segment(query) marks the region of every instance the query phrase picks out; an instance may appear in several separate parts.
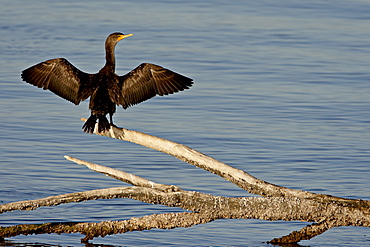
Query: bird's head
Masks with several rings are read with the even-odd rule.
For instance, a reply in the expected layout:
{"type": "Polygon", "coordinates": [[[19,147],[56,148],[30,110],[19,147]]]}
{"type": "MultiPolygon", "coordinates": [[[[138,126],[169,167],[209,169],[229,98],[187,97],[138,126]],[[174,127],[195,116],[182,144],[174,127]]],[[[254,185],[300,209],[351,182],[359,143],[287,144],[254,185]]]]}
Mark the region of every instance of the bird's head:
{"type": "Polygon", "coordinates": [[[107,64],[108,64],[113,68],[114,68],[115,58],[114,50],[116,46],[117,43],[121,40],[128,37],[132,36],[134,34],[125,34],[118,32],[117,32],[110,34],[107,38],[105,44],[106,56],[107,64]]]}
{"type": "Polygon", "coordinates": [[[124,34],[119,32],[115,32],[115,33],[110,34],[107,39],[107,42],[112,43],[117,43],[123,39],[124,39],[133,35],[134,34],[124,34]]]}
{"type": "Polygon", "coordinates": [[[110,34],[107,38],[105,43],[107,48],[110,47],[109,49],[111,49],[115,47],[118,42],[125,38],[132,36],[134,34],[124,34],[119,32],[115,32],[115,33],[110,34]]]}
{"type": "Polygon", "coordinates": [[[119,41],[128,37],[132,36],[134,34],[120,34],[122,33],[118,34],[118,36],[117,40],[119,41]]]}

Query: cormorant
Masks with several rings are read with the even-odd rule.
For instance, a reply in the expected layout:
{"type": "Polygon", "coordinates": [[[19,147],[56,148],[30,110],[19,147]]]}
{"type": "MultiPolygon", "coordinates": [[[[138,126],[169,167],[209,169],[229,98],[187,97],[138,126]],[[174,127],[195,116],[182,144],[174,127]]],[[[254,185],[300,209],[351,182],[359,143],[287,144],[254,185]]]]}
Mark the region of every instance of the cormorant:
{"type": "Polygon", "coordinates": [[[157,95],[163,96],[181,91],[188,88],[193,85],[193,80],[189,78],[157,65],[149,63],[143,63],[125,75],[119,77],[115,72],[115,47],[118,42],[123,39],[132,36],[132,34],[123,34],[119,32],[115,32],[108,36],[105,43],[106,57],[106,62],[103,68],[97,74],[89,74],[82,71],[77,68],[64,58],[51,59],[33,66],[23,71],[21,76],[24,81],[40,88],[47,89],[76,105],[90,97],[89,109],[91,110],[91,115],[85,123],[82,128],[86,133],[93,133],[97,119],[99,120],[98,127],[98,131],[102,132],[110,129],[110,125],[114,125],[112,117],[116,110],[116,105],[121,105],[125,109],[133,105],[140,103],[157,95]],[[110,117],[110,124],[106,117],[108,113],[110,117]]]}

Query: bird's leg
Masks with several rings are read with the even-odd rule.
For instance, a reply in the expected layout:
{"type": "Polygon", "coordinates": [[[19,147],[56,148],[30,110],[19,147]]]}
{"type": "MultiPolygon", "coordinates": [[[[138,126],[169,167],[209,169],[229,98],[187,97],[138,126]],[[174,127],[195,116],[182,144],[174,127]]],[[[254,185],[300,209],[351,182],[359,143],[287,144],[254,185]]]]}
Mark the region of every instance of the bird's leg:
{"type": "Polygon", "coordinates": [[[94,133],[95,126],[97,119],[97,117],[95,115],[91,114],[91,115],[87,120],[83,126],[82,128],[84,131],[84,132],[92,134],[94,133]]]}
{"type": "Polygon", "coordinates": [[[113,114],[109,113],[110,121],[110,125],[116,127],[117,127],[113,122],[113,114]]]}

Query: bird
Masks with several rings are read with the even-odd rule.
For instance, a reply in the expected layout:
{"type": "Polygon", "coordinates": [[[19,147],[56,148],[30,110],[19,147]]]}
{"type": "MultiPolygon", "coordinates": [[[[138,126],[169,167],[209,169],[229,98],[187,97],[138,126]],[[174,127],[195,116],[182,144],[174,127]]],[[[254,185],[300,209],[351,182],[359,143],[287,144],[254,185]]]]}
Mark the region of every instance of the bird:
{"type": "Polygon", "coordinates": [[[83,131],[90,134],[94,133],[96,123],[98,122],[97,132],[102,132],[109,130],[111,126],[115,126],[113,122],[113,115],[116,111],[116,106],[122,106],[124,110],[129,107],[140,103],[157,95],[162,96],[175,93],[190,88],[193,84],[193,79],[172,71],[161,66],[150,63],[142,63],[131,71],[124,75],[120,76],[115,73],[116,62],[115,59],[115,48],[118,42],[133,35],[133,34],[124,34],[120,32],[114,32],[107,37],[105,43],[105,65],[97,74],[90,74],[82,71],[73,65],[66,58],[59,58],[51,59],[41,62],[22,71],[21,76],[22,80],[32,85],[45,90],[49,90],[58,96],[77,105],[90,97],[89,108],[91,112],[90,116],[82,127],[83,131]],[[110,115],[109,123],[106,115],[110,115]]]}

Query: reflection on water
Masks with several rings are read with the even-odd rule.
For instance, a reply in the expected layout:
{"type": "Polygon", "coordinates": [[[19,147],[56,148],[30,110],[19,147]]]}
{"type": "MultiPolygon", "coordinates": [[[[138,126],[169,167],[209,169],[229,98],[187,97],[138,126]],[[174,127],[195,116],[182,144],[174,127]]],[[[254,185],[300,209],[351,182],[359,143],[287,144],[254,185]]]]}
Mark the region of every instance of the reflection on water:
{"type": "MultiPolygon", "coordinates": [[[[352,198],[370,199],[370,186],[368,182],[370,103],[369,71],[370,37],[368,30],[370,19],[367,1],[305,2],[264,0],[255,2],[235,1],[231,4],[225,1],[204,2],[150,1],[123,2],[119,1],[90,2],[54,1],[39,1],[26,7],[22,1],[5,1],[0,10],[1,75],[0,110],[1,161],[0,203],[41,198],[51,195],[118,186],[122,183],[67,162],[62,155],[69,155],[136,174],[160,183],[175,184],[185,189],[227,196],[246,196],[250,195],[220,178],[160,153],[132,144],[82,133],[80,118],[89,116],[87,101],[76,107],[48,92],[30,86],[20,81],[20,70],[50,58],[65,57],[77,67],[89,73],[96,73],[104,65],[104,41],[109,32],[118,31],[134,33],[132,38],[117,45],[117,74],[124,74],[142,62],[152,62],[189,76],[195,80],[194,88],[173,96],[156,98],[126,110],[118,109],[114,122],[119,126],[144,132],[182,143],[269,182],[292,188],[352,198]]],[[[97,239],[92,242],[120,245],[194,245],[194,238],[199,245],[244,245],[259,246],[262,242],[301,228],[308,223],[302,222],[267,222],[255,220],[222,220],[185,229],[161,230],[137,232],[97,239]]],[[[1,227],[17,224],[63,221],[86,221],[121,220],[153,213],[175,212],[181,210],[122,199],[102,200],[38,209],[34,211],[4,213],[0,218],[1,227]]],[[[334,229],[308,242],[309,246],[359,246],[369,241],[368,230],[350,227],[334,229]]],[[[26,242],[43,242],[52,245],[79,245],[80,235],[21,236],[9,239],[18,244],[26,242]]]]}

